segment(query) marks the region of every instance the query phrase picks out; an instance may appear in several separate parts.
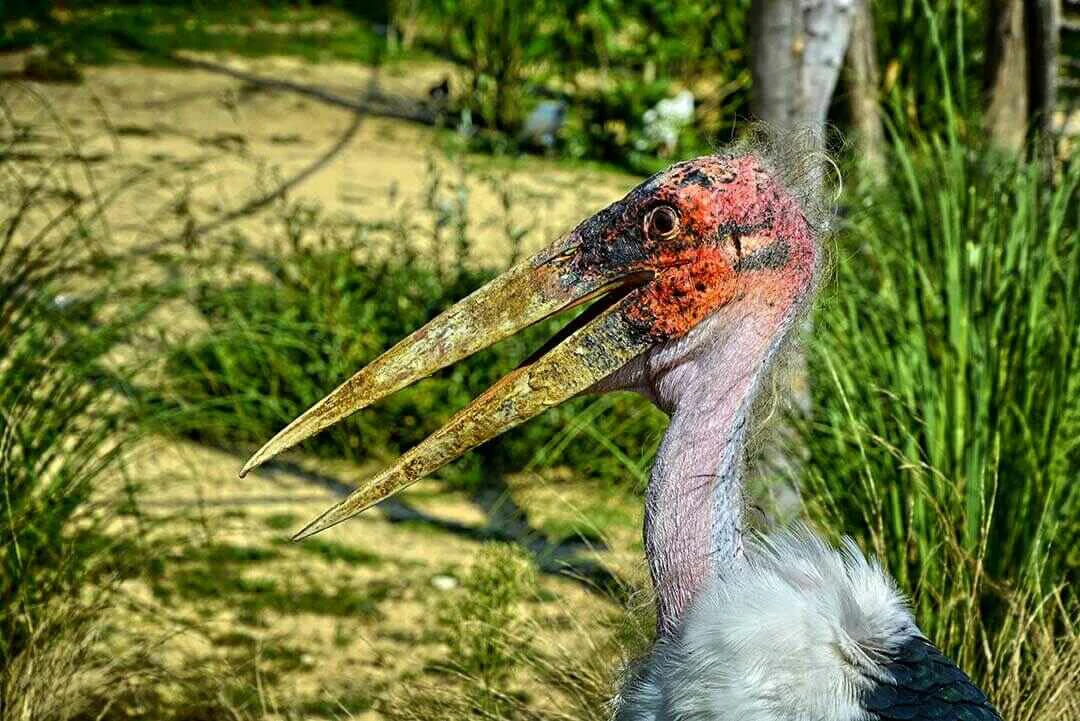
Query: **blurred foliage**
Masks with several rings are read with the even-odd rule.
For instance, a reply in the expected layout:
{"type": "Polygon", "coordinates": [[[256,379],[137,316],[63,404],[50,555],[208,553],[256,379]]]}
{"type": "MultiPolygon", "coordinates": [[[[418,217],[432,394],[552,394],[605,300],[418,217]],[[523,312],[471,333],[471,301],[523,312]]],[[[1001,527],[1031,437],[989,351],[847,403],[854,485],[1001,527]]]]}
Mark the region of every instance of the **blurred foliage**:
{"type": "MultiPolygon", "coordinates": [[[[664,162],[640,143],[644,111],[685,88],[696,97],[695,117],[680,136],[679,155],[701,152],[749,115],[749,0],[718,4],[691,0],[493,0],[408,0],[299,2],[282,0],[246,0],[224,6],[199,0],[32,2],[17,0],[0,6],[0,51],[47,44],[52,51],[46,57],[86,63],[108,62],[138,54],[157,63],[174,50],[222,51],[245,55],[292,54],[314,60],[333,58],[370,63],[435,55],[452,61],[460,71],[451,88],[449,123],[464,119],[477,149],[504,153],[531,149],[521,136],[522,124],[539,101],[564,101],[569,114],[553,148],[541,148],[569,156],[616,163],[638,172],[651,172],[664,162]]],[[[962,134],[979,132],[986,25],[986,3],[949,0],[904,0],[871,4],[882,77],[881,97],[907,130],[942,130],[946,121],[939,75],[943,57],[955,71],[952,98],[962,134]]],[[[832,115],[843,128],[847,109],[841,84],[832,115]]],[[[66,62],[53,74],[38,72],[37,78],[75,79],[66,62]]],[[[1065,53],[1075,44],[1075,34],[1064,33],[1065,53]]]]}
{"type": "Polygon", "coordinates": [[[707,149],[709,140],[748,112],[749,73],[745,57],[747,0],[729,4],[704,4],[688,0],[618,3],[607,0],[526,0],[357,3],[242,2],[225,7],[196,0],[152,2],[9,3],[0,10],[0,51],[48,46],[42,57],[65,59],[65,65],[49,64],[59,73],[35,73],[34,80],[75,79],[66,62],[103,63],[136,57],[153,62],[168,62],[166,54],[179,50],[238,53],[244,55],[293,54],[313,60],[335,58],[376,64],[386,58],[430,53],[452,59],[462,70],[453,87],[452,108],[456,117],[468,110],[477,148],[502,151],[519,149],[521,126],[538,99],[561,99],[569,109],[569,118],[555,149],[572,157],[616,162],[641,172],[652,171],[659,161],[634,145],[641,136],[644,111],[689,84],[698,98],[699,111],[681,138],[684,152],[707,149]]]}
{"type": "MultiPolygon", "coordinates": [[[[529,109],[525,97],[562,99],[569,110],[567,123],[558,136],[558,148],[571,157],[616,162],[639,172],[653,172],[661,161],[640,149],[644,111],[690,84],[706,108],[684,131],[681,146],[684,153],[707,149],[707,140],[747,111],[749,74],[744,51],[749,0],[726,4],[707,4],[685,0],[661,2],[614,2],[610,0],[501,0],[496,4],[471,0],[443,0],[430,11],[425,39],[433,49],[445,51],[466,69],[463,89],[456,100],[456,110],[467,109],[476,123],[505,132],[512,141],[529,109]]],[[[481,133],[483,147],[502,147],[481,133]]]]}
{"type": "Polygon", "coordinates": [[[525,73],[527,66],[543,57],[548,49],[544,31],[546,16],[556,8],[545,0],[442,0],[436,4],[442,40],[453,59],[464,68],[465,76],[460,103],[474,113],[475,120],[490,128],[512,132],[520,127],[523,111],[525,73]]]}
{"type": "Polygon", "coordinates": [[[597,69],[602,72],[621,69],[641,74],[646,78],[677,78],[690,82],[726,66],[725,55],[734,48],[745,47],[747,18],[751,0],[739,0],[729,3],[704,3],[693,0],[664,0],[660,2],[601,0],[552,0],[553,17],[547,39],[553,56],[572,74],[597,69]]]}
{"type": "Polygon", "coordinates": [[[295,55],[312,61],[339,59],[378,64],[386,53],[386,39],[366,14],[349,14],[332,3],[320,8],[249,2],[227,5],[179,1],[175,2],[75,3],[47,10],[36,6],[33,12],[0,6],[0,52],[46,46],[51,52],[87,64],[101,64],[138,58],[141,62],[169,63],[168,53],[179,50],[233,53],[246,56],[295,55]]]}
{"type": "MultiPolygon", "coordinates": [[[[571,115],[562,133],[565,152],[571,157],[579,159],[598,159],[626,166],[629,170],[642,174],[651,174],[665,167],[671,160],[657,157],[655,150],[646,139],[642,119],[645,112],[670,94],[671,82],[661,80],[645,83],[635,80],[624,80],[610,83],[599,89],[582,93],[578,111],[571,115]]],[[[697,154],[710,152],[699,133],[691,124],[680,132],[680,153],[697,154]]]]}
{"type": "Polygon", "coordinates": [[[75,54],[58,46],[51,46],[45,47],[37,46],[29,53],[24,63],[23,75],[27,79],[32,81],[79,84],[83,79],[83,73],[76,61],[75,54]]]}

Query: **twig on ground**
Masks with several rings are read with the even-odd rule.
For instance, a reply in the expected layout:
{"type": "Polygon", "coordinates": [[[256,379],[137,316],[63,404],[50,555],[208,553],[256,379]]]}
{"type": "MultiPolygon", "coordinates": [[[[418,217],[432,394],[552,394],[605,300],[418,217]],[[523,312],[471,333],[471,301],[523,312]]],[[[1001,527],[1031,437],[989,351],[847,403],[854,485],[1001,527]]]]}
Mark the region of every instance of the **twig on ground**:
{"type": "Polygon", "coordinates": [[[192,68],[225,75],[259,87],[296,93],[325,103],[367,114],[406,120],[431,125],[436,123],[436,114],[420,101],[410,101],[406,98],[387,95],[377,91],[369,91],[364,99],[358,101],[342,96],[320,87],[260,75],[236,69],[223,64],[170,52],[167,57],[178,64],[192,68]]]}

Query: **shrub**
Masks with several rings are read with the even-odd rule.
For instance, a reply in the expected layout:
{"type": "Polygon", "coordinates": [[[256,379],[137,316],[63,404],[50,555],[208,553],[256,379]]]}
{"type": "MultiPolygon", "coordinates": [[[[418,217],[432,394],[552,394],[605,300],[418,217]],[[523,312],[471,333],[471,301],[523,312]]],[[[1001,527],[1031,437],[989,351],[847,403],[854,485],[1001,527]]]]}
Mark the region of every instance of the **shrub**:
{"type": "Polygon", "coordinates": [[[440,41],[465,70],[465,89],[463,102],[486,127],[513,132],[517,130],[522,118],[523,85],[527,66],[540,58],[543,50],[542,35],[546,17],[556,8],[544,0],[441,0],[437,5],[440,27],[440,41]]]}

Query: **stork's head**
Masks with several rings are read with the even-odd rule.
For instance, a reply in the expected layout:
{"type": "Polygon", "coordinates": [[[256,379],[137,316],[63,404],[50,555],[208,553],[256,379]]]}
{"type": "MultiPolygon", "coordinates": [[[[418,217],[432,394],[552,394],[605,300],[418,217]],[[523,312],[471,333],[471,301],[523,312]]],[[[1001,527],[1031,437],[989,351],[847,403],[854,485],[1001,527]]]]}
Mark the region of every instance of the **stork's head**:
{"type": "Polygon", "coordinates": [[[814,235],[799,203],[757,155],[703,157],[678,164],[650,178],[620,200],[592,216],[560,240],[491,281],[383,354],[286,427],[251,458],[241,474],[315,433],[399,389],[547,317],[588,302],[593,304],[516,370],[497,382],[440,429],[297,534],[301,538],[340,522],[427,475],[481,443],[575,395],[592,389],[635,388],[651,392],[659,374],[676,366],[725,334],[709,318],[760,313],[783,322],[812,286],[817,259],[814,235]],[[644,361],[663,357],[663,367],[644,361]]]}

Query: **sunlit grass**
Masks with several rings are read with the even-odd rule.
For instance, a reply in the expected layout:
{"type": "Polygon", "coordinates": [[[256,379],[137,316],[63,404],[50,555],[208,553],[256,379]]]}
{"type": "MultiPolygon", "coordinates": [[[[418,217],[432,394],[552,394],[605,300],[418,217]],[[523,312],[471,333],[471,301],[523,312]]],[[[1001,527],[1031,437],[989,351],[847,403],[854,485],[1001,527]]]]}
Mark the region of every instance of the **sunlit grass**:
{"type": "Polygon", "coordinates": [[[1077,572],[1080,448],[1080,313],[1080,240],[1077,195],[1080,169],[1074,158],[1051,183],[1038,164],[998,158],[946,140],[897,141],[886,185],[860,198],[838,239],[834,275],[826,280],[810,346],[813,413],[802,437],[810,457],[805,480],[810,516],[838,533],[856,534],[882,559],[911,598],[921,627],[984,686],[1009,719],[1059,718],[1078,701],[1070,692],[1080,655],[1077,594],[1068,584],[1077,572]]]}
{"type": "MultiPolygon", "coordinates": [[[[76,191],[71,175],[49,163],[20,168],[0,153],[0,719],[47,718],[78,711],[86,698],[81,682],[103,683],[109,663],[93,655],[91,642],[116,581],[139,562],[138,543],[117,541],[104,530],[114,516],[132,511],[131,498],[101,493],[98,486],[137,430],[134,415],[122,395],[129,371],[112,353],[130,339],[154,301],[133,295],[114,275],[116,258],[107,251],[108,227],[102,220],[107,198],[115,198],[126,186],[90,195],[76,191]],[[125,300],[120,309],[110,303],[125,300]]],[[[0,132],[8,143],[14,135],[10,115],[4,114],[0,132]]]]}

